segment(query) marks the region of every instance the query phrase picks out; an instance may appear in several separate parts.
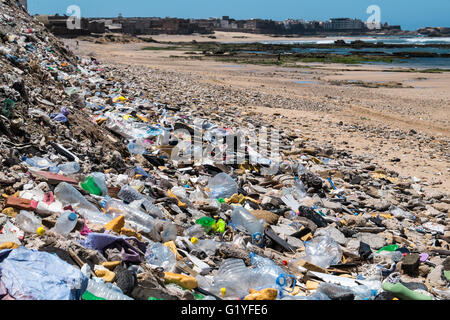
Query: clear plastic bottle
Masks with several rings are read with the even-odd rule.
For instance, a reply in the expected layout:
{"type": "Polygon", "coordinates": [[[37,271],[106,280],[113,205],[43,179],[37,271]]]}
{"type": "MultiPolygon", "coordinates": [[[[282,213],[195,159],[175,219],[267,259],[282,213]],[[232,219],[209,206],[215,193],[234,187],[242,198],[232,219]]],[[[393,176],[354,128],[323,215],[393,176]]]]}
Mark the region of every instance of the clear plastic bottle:
{"type": "Polygon", "coordinates": [[[177,228],[175,224],[174,223],[166,222],[164,225],[163,230],[161,234],[162,242],[166,242],[174,240],[177,238],[177,228]]]}
{"type": "Polygon", "coordinates": [[[203,229],[202,225],[196,224],[184,230],[184,236],[189,237],[189,238],[192,237],[200,238],[206,235],[204,228],[203,229]]]}
{"type": "Polygon", "coordinates": [[[157,220],[150,215],[143,211],[138,208],[133,207],[115,199],[111,199],[106,203],[105,207],[106,213],[110,215],[114,218],[120,215],[124,215],[127,223],[133,228],[137,230],[139,229],[146,233],[150,233],[155,232],[156,224],[157,220]]]}
{"type": "Polygon", "coordinates": [[[106,196],[108,193],[108,188],[106,182],[105,174],[100,172],[95,172],[89,175],[93,178],[93,179],[96,185],[100,188],[102,192],[101,196],[106,196]]]}
{"type": "Polygon", "coordinates": [[[235,225],[236,227],[241,226],[246,229],[246,230],[251,236],[258,233],[262,235],[264,234],[264,228],[263,224],[246,209],[238,205],[231,213],[231,223],[235,225]]]}
{"type": "Polygon", "coordinates": [[[67,211],[65,211],[58,219],[55,225],[51,230],[52,231],[59,234],[64,235],[68,235],[75,227],[77,223],[77,216],[75,212],[67,211]]]}
{"type": "Polygon", "coordinates": [[[37,231],[42,227],[42,219],[38,217],[34,214],[31,212],[23,210],[21,210],[19,214],[16,216],[15,220],[20,229],[30,233],[41,233],[41,231],[37,231]]]}
{"type": "Polygon", "coordinates": [[[72,205],[80,215],[89,221],[93,223],[100,224],[104,225],[105,224],[112,220],[112,218],[110,215],[106,215],[99,211],[96,206],[91,203],[85,199],[83,195],[71,185],[65,182],[62,182],[55,188],[54,193],[55,197],[65,205],[72,205]]]}
{"type": "Polygon", "coordinates": [[[252,288],[254,279],[253,274],[246,266],[242,259],[228,258],[223,261],[217,273],[214,277],[210,290],[215,294],[225,299],[239,299],[249,294],[250,288],[252,288]]]}
{"type": "Polygon", "coordinates": [[[155,242],[148,246],[145,257],[147,263],[154,266],[161,267],[166,271],[170,272],[173,268],[176,262],[176,258],[172,251],[166,246],[157,242],[155,242]]]}
{"type": "Polygon", "coordinates": [[[147,152],[146,147],[141,144],[140,144],[136,142],[130,142],[127,146],[128,149],[131,154],[146,154],[147,152]]]}
{"type": "Polygon", "coordinates": [[[88,286],[86,290],[98,298],[102,298],[106,300],[134,300],[130,297],[125,295],[120,288],[110,283],[106,283],[101,281],[97,281],[93,279],[89,279],[88,286]]]}
{"type": "Polygon", "coordinates": [[[119,199],[120,199],[126,202],[126,203],[130,203],[136,200],[141,200],[143,197],[144,196],[140,193],[134,188],[128,185],[124,185],[118,193],[118,195],[119,199]]]}
{"type": "Polygon", "coordinates": [[[232,177],[225,173],[219,173],[209,180],[208,186],[210,190],[211,197],[215,199],[222,198],[229,198],[234,194],[238,193],[238,186],[232,177]]]}
{"type": "Polygon", "coordinates": [[[67,162],[69,163],[60,164],[58,167],[62,173],[67,174],[74,174],[80,171],[80,165],[76,162],[67,162]]]}
{"type": "Polygon", "coordinates": [[[56,164],[45,158],[39,157],[27,158],[29,157],[23,157],[22,160],[30,166],[35,168],[46,169],[50,167],[54,167],[56,164]]]}
{"type": "Polygon", "coordinates": [[[281,292],[283,289],[291,287],[295,285],[295,277],[291,275],[285,273],[281,267],[277,265],[271,260],[267,258],[262,257],[252,252],[250,254],[252,265],[256,268],[252,269],[254,276],[254,289],[273,288],[277,289],[281,292]]]}

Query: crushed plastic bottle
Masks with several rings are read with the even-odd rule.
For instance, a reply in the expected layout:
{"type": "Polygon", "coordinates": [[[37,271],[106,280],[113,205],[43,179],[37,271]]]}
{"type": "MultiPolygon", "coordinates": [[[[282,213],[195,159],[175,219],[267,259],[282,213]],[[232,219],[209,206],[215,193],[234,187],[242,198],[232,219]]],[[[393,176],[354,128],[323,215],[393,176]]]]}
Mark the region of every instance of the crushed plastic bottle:
{"type": "Polygon", "coordinates": [[[254,216],[246,209],[244,207],[238,206],[232,211],[231,216],[231,223],[236,227],[243,227],[247,232],[249,234],[253,236],[259,235],[262,237],[264,234],[264,225],[254,216]]]}
{"type": "Polygon", "coordinates": [[[217,245],[216,241],[208,239],[202,240],[197,239],[199,238],[193,237],[190,240],[192,244],[194,244],[194,249],[199,249],[204,252],[208,255],[212,256],[214,255],[216,251],[217,245]]]}
{"type": "Polygon", "coordinates": [[[160,267],[164,269],[164,271],[170,272],[173,268],[176,262],[176,257],[168,247],[160,243],[156,242],[148,246],[145,258],[148,264],[152,265],[150,266],[160,267]]]}
{"type": "Polygon", "coordinates": [[[101,280],[102,279],[94,278],[89,280],[87,289],[83,295],[83,299],[86,300],[135,300],[130,297],[125,295],[120,288],[111,283],[106,283],[101,280]]]}
{"type": "Polygon", "coordinates": [[[80,171],[80,165],[76,162],[70,162],[66,163],[58,165],[59,170],[63,173],[66,174],[74,174],[80,171]]]}
{"type": "Polygon", "coordinates": [[[305,242],[305,247],[306,255],[303,259],[324,268],[328,268],[330,265],[339,264],[342,258],[342,250],[339,244],[329,236],[320,236],[309,241],[305,242]]]}
{"type": "Polygon", "coordinates": [[[210,190],[211,197],[215,199],[222,198],[229,198],[234,194],[238,193],[238,186],[232,177],[225,173],[219,173],[209,180],[208,186],[210,190]]]}
{"type": "Polygon", "coordinates": [[[39,235],[43,235],[45,231],[43,227],[42,226],[42,219],[38,217],[31,212],[23,210],[21,210],[19,214],[16,217],[16,222],[21,229],[27,232],[31,233],[35,233],[39,235]]]}

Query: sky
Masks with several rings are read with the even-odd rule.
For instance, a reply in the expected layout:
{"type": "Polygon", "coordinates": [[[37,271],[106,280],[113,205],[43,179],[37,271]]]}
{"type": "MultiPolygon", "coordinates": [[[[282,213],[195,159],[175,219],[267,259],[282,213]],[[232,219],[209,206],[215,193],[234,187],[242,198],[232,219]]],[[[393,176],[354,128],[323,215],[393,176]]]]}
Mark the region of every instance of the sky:
{"type": "Polygon", "coordinates": [[[450,27],[450,0],[309,0],[158,0],[131,0],[127,1],[119,0],[28,0],[28,7],[30,14],[66,14],[67,8],[72,5],[80,6],[82,17],[117,17],[120,13],[125,17],[163,17],[198,18],[221,17],[225,15],[235,19],[259,18],[277,20],[293,19],[316,20],[327,20],[334,17],[343,17],[356,18],[366,21],[371,15],[366,12],[369,5],[377,5],[380,9],[382,23],[387,22],[391,25],[401,25],[403,30],[416,30],[423,27],[450,27]]]}

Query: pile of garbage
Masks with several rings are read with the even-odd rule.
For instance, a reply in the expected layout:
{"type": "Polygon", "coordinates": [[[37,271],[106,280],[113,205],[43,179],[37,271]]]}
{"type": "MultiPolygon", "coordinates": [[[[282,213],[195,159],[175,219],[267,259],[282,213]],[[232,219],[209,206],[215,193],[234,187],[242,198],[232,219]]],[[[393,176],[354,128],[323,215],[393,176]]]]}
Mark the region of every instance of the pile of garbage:
{"type": "Polygon", "coordinates": [[[249,147],[238,153],[239,137],[249,135],[257,127],[249,121],[245,130],[212,120],[198,121],[199,114],[187,106],[162,104],[147,96],[135,76],[101,64],[96,59],[77,58],[58,40],[13,1],[1,0],[0,5],[0,102],[2,109],[0,124],[1,164],[0,187],[3,200],[0,217],[0,298],[4,300],[24,299],[73,300],[346,300],[444,300],[450,297],[449,194],[426,190],[418,178],[400,176],[345,153],[309,145],[300,137],[282,132],[280,157],[269,157],[249,147]],[[202,136],[201,148],[195,143],[199,132],[202,136]],[[233,147],[221,142],[238,141],[233,147]]]}

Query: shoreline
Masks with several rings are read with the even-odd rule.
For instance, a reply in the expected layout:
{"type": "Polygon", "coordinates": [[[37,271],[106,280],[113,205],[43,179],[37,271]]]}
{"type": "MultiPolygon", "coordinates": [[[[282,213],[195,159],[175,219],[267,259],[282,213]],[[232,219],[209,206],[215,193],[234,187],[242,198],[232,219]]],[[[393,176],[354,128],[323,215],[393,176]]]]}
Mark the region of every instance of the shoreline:
{"type": "MultiPolygon", "coordinates": [[[[77,53],[83,56],[93,56],[105,63],[146,68],[149,74],[153,74],[157,82],[165,80],[160,93],[161,101],[174,104],[184,102],[196,108],[216,106],[229,109],[229,113],[248,114],[255,121],[272,125],[287,130],[300,130],[309,138],[323,144],[331,144],[334,148],[347,150],[356,156],[371,155],[376,163],[389,170],[394,170],[405,176],[414,176],[427,182],[432,190],[450,190],[450,177],[448,155],[450,136],[450,92],[448,88],[450,73],[398,72],[404,69],[385,71],[389,68],[372,65],[359,65],[305,63],[294,68],[271,65],[237,64],[220,61],[188,59],[190,55],[183,51],[175,52],[184,59],[174,58],[174,50],[140,50],[149,43],[136,43],[122,44],[114,43],[102,44],[80,41],[80,49],[77,53]],[[402,83],[402,87],[361,87],[357,81],[361,81],[363,85],[370,84],[402,83]],[[191,99],[202,102],[193,105],[191,99]],[[392,162],[397,157],[401,162],[392,162]]],[[[73,41],[64,41],[73,49],[73,41]]]]}

